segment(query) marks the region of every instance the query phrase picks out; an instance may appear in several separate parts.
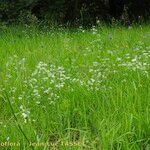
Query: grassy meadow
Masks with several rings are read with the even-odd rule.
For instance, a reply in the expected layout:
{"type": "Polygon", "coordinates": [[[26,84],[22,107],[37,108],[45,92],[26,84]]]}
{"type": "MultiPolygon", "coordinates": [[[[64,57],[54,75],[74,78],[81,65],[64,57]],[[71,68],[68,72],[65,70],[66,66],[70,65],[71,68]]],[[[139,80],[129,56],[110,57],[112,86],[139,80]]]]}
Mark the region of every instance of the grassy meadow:
{"type": "Polygon", "coordinates": [[[40,30],[32,27],[11,27],[0,29],[0,149],[13,150],[27,150],[31,149],[40,150],[56,149],[61,150],[119,150],[150,150],[150,26],[144,26],[122,27],[94,27],[90,29],[66,29],[62,28],[54,29],[44,29],[40,30]]]}

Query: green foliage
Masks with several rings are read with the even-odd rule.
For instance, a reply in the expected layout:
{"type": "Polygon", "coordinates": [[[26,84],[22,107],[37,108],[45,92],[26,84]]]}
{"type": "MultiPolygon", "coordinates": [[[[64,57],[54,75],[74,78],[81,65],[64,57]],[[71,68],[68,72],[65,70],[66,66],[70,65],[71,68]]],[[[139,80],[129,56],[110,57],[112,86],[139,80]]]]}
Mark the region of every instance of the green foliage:
{"type": "Polygon", "coordinates": [[[86,30],[80,28],[73,31],[62,28],[43,31],[36,28],[28,26],[25,28],[20,26],[4,28],[0,33],[0,104],[0,143],[7,141],[10,142],[20,142],[21,147],[3,147],[0,149],[25,150],[31,150],[24,135],[25,134],[28,140],[32,142],[46,143],[47,142],[56,144],[56,147],[45,146],[34,146],[36,150],[50,149],[71,150],[133,150],[150,149],[150,78],[150,26],[134,26],[127,28],[118,26],[113,28],[102,26],[98,28],[93,27],[86,30]],[[62,146],[61,142],[67,143],[78,142],[77,147],[70,144],[62,146]]]}
{"type": "Polygon", "coordinates": [[[21,12],[27,9],[29,11],[33,4],[36,4],[34,3],[38,0],[12,0],[14,1],[10,0],[2,0],[2,2],[0,4],[0,11],[2,15],[1,14],[1,19],[5,21],[12,22],[17,20],[19,15],[20,15],[21,12]]]}
{"type": "Polygon", "coordinates": [[[27,25],[30,21],[31,23],[36,22],[36,20],[48,22],[48,23],[52,22],[56,22],[60,24],[69,23],[76,25],[83,24],[81,25],[95,24],[97,19],[98,20],[105,21],[109,21],[113,18],[117,19],[118,20],[122,20],[126,24],[132,21],[133,20],[140,20],[141,18],[144,20],[148,19],[150,15],[150,11],[149,9],[150,5],[149,0],[130,0],[132,1],[126,0],[121,1],[119,0],[98,0],[100,1],[92,0],[91,1],[85,0],[50,0],[1,0],[0,5],[0,18],[2,21],[11,22],[15,22],[22,21],[27,23],[27,25]]]}
{"type": "Polygon", "coordinates": [[[33,14],[31,14],[31,12],[26,10],[24,11],[20,11],[19,18],[18,19],[19,23],[29,25],[36,25],[38,22],[38,18],[33,14]]]}

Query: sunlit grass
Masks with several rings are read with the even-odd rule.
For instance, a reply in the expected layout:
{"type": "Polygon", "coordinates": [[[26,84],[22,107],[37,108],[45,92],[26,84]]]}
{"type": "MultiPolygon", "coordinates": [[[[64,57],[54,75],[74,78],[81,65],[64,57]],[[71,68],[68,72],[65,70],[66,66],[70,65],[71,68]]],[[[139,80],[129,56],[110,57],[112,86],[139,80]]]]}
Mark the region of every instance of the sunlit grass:
{"type": "MultiPolygon", "coordinates": [[[[106,27],[99,27],[85,30],[81,29],[76,29],[72,30],[59,28],[60,29],[52,29],[40,30],[35,28],[15,27],[10,27],[0,31],[0,113],[0,141],[20,142],[20,147],[12,147],[13,150],[22,149],[29,149],[28,139],[31,142],[47,142],[56,144],[55,149],[90,149],[115,150],[121,149],[125,150],[132,149],[137,150],[150,148],[150,102],[149,104],[150,95],[150,26],[137,27],[131,28],[117,27],[112,28],[106,27]],[[78,143],[78,146],[72,143],[78,143]]],[[[50,148],[45,146],[33,146],[37,150],[50,148]]]]}

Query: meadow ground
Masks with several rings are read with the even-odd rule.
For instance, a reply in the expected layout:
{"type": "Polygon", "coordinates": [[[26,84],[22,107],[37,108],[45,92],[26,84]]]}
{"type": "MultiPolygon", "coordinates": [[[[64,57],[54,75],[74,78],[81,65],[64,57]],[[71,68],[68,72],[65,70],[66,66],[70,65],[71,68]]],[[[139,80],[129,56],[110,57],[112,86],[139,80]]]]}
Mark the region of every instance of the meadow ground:
{"type": "Polygon", "coordinates": [[[35,28],[26,27],[9,27],[5,29],[0,29],[0,149],[23,150],[33,149],[38,150],[56,149],[65,150],[79,150],[83,149],[106,150],[150,150],[150,26],[120,27],[109,28],[104,26],[85,30],[81,28],[72,30],[59,28],[60,29],[47,29],[39,30],[35,28]],[[32,142],[32,147],[30,147],[28,142],[32,142]]]}

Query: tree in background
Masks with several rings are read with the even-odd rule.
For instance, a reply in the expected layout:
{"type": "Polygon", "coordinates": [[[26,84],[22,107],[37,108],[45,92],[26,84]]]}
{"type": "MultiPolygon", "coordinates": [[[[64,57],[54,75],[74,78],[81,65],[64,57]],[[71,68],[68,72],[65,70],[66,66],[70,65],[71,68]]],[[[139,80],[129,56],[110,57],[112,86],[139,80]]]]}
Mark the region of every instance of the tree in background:
{"type": "Polygon", "coordinates": [[[38,20],[40,21],[53,22],[55,21],[61,24],[68,23],[75,25],[81,24],[86,25],[91,24],[95,24],[96,20],[100,20],[105,21],[111,20],[113,18],[120,20],[125,13],[124,12],[128,13],[129,19],[132,20],[138,20],[141,18],[146,19],[144,20],[149,19],[150,11],[150,1],[148,0],[1,0],[0,3],[0,19],[9,23],[12,22],[24,22],[28,23],[33,22],[38,20]]]}

